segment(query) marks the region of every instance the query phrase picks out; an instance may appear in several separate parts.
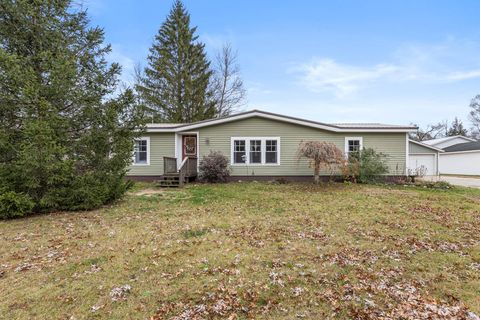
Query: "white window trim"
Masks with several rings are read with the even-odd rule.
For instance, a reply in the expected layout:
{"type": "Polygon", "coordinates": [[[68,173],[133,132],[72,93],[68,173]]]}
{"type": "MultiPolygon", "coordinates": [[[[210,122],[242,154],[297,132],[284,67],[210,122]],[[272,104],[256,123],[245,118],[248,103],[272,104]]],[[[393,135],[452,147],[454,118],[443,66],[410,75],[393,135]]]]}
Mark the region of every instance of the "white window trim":
{"type": "Polygon", "coordinates": [[[344,148],[345,156],[348,157],[349,151],[349,146],[348,142],[354,140],[358,140],[360,143],[360,150],[363,150],[363,137],[345,137],[345,144],[344,148]]]}
{"type": "Polygon", "coordinates": [[[280,137],[231,137],[231,163],[230,161],[231,166],[276,166],[280,165],[281,145],[280,137]],[[246,159],[246,163],[234,163],[234,140],[245,140],[246,159]],[[250,140],[261,140],[261,163],[250,163],[250,140]],[[277,163],[266,163],[266,140],[277,140],[277,163]]]}
{"type": "Polygon", "coordinates": [[[138,138],[137,138],[133,141],[138,141],[145,140],[147,143],[147,162],[145,163],[135,163],[135,149],[132,156],[132,165],[135,166],[149,166],[150,164],[150,137],[140,137],[138,138]]]}

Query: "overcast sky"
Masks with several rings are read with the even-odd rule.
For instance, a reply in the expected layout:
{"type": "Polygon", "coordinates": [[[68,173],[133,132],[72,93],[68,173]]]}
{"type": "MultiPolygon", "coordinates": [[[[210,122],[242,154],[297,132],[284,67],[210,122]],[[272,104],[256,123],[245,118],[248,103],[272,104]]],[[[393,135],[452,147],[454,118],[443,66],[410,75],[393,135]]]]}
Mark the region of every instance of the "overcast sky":
{"type": "MultiPolygon", "coordinates": [[[[198,33],[211,58],[227,40],[238,50],[239,61],[248,96],[248,102],[244,109],[258,109],[325,122],[378,122],[404,124],[413,122],[422,125],[451,119],[457,115],[467,123],[468,105],[473,96],[480,93],[480,1],[425,1],[383,1],[332,0],[328,1],[190,0],[184,2],[191,15],[192,24],[198,27],[198,33]]],[[[173,1],[89,0],[83,2],[89,13],[93,24],[105,28],[106,41],[114,48],[109,60],[119,62],[123,67],[122,81],[132,83],[134,65],[145,65],[149,48],[173,1]]]]}

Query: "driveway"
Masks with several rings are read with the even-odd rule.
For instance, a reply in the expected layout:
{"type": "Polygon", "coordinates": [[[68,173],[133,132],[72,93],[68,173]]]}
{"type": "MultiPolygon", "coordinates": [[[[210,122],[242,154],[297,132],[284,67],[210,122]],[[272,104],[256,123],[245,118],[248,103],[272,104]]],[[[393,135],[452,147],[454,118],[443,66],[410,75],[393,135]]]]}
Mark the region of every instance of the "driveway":
{"type": "Polygon", "coordinates": [[[457,176],[441,176],[440,179],[444,181],[446,181],[453,185],[455,185],[467,187],[480,188],[480,178],[457,177],[455,177],[457,176]]]}
{"type": "Polygon", "coordinates": [[[457,176],[442,176],[438,177],[425,177],[425,180],[440,180],[445,181],[453,185],[461,186],[465,187],[480,188],[480,178],[475,177],[469,178],[471,177],[457,176]]]}

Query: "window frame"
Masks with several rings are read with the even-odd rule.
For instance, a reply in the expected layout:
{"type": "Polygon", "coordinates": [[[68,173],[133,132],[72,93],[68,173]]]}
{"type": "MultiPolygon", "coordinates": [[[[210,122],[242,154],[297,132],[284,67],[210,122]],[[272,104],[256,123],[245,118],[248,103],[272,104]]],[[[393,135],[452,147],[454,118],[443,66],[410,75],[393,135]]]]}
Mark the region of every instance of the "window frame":
{"type": "Polygon", "coordinates": [[[280,156],[281,152],[280,145],[281,145],[280,141],[280,137],[265,137],[247,136],[242,137],[231,137],[231,152],[230,165],[233,166],[276,166],[280,165],[280,156]],[[277,144],[277,163],[266,163],[266,140],[276,140],[277,144]],[[245,163],[235,163],[234,152],[235,141],[239,140],[245,141],[246,159],[245,163]],[[250,160],[251,155],[250,154],[251,150],[250,143],[251,140],[261,140],[261,163],[251,163],[250,160]]]}
{"type": "Polygon", "coordinates": [[[135,139],[134,140],[133,152],[132,157],[132,165],[135,166],[146,166],[150,165],[150,137],[140,137],[135,139]],[[146,141],[147,151],[146,150],[147,156],[146,162],[143,162],[139,163],[135,162],[136,158],[135,153],[136,155],[135,147],[135,143],[138,141],[146,141]]]}
{"type": "Polygon", "coordinates": [[[345,145],[344,149],[346,158],[348,158],[350,152],[349,149],[349,142],[352,141],[359,141],[359,151],[363,150],[363,137],[345,137],[345,145]]]}

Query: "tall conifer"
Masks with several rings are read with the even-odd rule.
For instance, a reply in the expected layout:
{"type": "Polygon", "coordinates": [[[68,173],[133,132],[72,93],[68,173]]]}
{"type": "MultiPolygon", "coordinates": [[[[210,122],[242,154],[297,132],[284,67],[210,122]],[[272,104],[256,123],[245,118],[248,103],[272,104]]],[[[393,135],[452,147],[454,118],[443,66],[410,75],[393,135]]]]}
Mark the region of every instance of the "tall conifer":
{"type": "MultiPolygon", "coordinates": [[[[44,211],[62,209],[90,209],[117,198],[124,192],[126,185],[123,177],[127,166],[131,159],[133,139],[138,133],[133,129],[141,123],[141,115],[136,107],[133,93],[129,89],[117,96],[117,78],[121,69],[118,64],[107,64],[105,57],[111,48],[103,44],[104,36],[103,30],[97,27],[91,28],[86,12],[75,6],[71,0],[1,0],[0,8],[0,193],[15,194],[32,202],[36,211],[44,211]]],[[[3,201],[13,201],[11,197],[3,201]]]]}
{"type": "Polygon", "coordinates": [[[144,104],[150,111],[154,121],[173,122],[191,122],[211,118],[215,115],[215,108],[211,98],[209,86],[211,76],[210,63],[206,56],[203,43],[199,42],[196,33],[196,27],[190,27],[190,16],[181,1],[177,0],[174,4],[166,20],[162,25],[151,48],[148,57],[148,65],[142,74],[138,76],[136,88],[144,104]]]}

